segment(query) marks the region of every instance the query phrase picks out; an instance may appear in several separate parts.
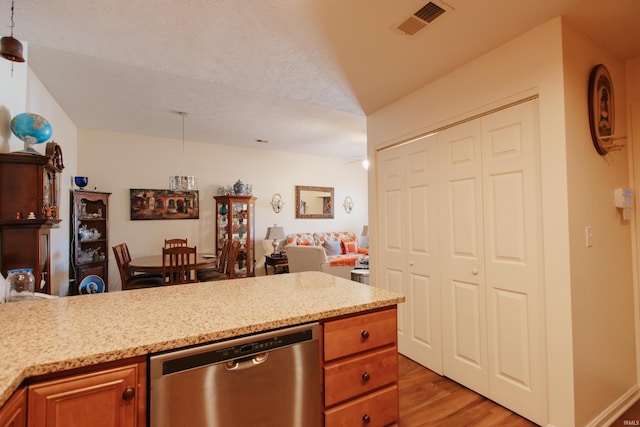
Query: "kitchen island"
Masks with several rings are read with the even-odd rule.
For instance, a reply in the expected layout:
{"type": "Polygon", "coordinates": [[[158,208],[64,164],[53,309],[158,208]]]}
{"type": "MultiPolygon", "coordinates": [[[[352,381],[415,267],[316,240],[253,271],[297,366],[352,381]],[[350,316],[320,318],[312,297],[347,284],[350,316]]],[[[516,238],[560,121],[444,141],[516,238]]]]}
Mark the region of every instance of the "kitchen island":
{"type": "Polygon", "coordinates": [[[210,342],[273,329],[343,316],[393,306],[405,300],[401,295],[319,272],[306,272],[284,275],[259,277],[91,295],[83,295],[56,299],[0,304],[0,318],[2,322],[2,335],[0,339],[0,408],[24,380],[32,377],[115,361],[181,347],[210,342]]]}

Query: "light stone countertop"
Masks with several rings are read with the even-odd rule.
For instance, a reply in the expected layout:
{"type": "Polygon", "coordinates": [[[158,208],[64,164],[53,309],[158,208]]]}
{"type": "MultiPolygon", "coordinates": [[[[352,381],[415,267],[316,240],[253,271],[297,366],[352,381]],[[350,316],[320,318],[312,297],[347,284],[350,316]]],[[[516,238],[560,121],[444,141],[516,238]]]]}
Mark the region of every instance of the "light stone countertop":
{"type": "Polygon", "coordinates": [[[0,304],[0,408],[25,378],[111,361],[288,326],[404,303],[405,297],[399,294],[318,272],[305,272],[166,287],[0,304]]]}

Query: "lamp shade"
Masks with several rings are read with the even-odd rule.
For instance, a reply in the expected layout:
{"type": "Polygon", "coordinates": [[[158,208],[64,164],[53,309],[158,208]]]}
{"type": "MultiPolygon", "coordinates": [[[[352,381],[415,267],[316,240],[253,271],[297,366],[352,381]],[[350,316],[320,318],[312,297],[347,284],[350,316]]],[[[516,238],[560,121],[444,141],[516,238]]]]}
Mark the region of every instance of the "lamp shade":
{"type": "Polygon", "coordinates": [[[361,236],[368,236],[368,225],[364,225],[362,231],[361,236]]]}
{"type": "Polygon", "coordinates": [[[267,232],[265,239],[275,239],[273,240],[280,239],[284,239],[286,236],[283,227],[273,226],[275,227],[268,227],[267,232]]]}

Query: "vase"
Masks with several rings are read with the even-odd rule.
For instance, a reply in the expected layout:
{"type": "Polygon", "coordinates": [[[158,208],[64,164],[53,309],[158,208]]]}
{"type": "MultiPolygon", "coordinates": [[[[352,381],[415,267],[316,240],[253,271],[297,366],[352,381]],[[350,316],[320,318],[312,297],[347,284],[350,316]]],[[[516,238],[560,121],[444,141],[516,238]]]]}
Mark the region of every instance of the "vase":
{"type": "Polygon", "coordinates": [[[244,195],[245,193],[245,184],[243,184],[241,180],[239,180],[234,184],[233,189],[235,194],[238,195],[244,195]]]}

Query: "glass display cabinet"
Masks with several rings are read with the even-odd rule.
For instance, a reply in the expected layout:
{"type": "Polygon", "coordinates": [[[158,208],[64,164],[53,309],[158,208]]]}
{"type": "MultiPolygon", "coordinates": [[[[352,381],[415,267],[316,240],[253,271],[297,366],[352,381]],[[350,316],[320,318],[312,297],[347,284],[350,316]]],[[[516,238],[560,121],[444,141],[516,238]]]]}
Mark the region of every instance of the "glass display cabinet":
{"type": "Polygon", "coordinates": [[[215,196],[216,204],[216,255],[220,257],[220,250],[225,239],[230,238],[239,240],[241,243],[241,249],[238,260],[235,277],[250,277],[255,275],[255,220],[254,215],[256,198],[252,196],[230,195],[215,196]]]}
{"type": "Polygon", "coordinates": [[[75,281],[74,285],[70,286],[70,294],[79,294],[78,286],[84,278],[91,275],[95,275],[101,278],[105,285],[104,291],[108,291],[108,263],[110,247],[108,241],[108,200],[111,193],[81,190],[73,190],[71,194],[71,213],[70,246],[71,250],[70,259],[71,266],[70,274],[75,281]]]}

